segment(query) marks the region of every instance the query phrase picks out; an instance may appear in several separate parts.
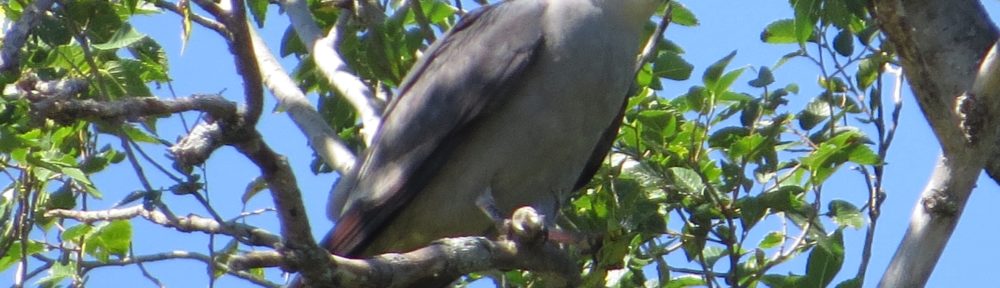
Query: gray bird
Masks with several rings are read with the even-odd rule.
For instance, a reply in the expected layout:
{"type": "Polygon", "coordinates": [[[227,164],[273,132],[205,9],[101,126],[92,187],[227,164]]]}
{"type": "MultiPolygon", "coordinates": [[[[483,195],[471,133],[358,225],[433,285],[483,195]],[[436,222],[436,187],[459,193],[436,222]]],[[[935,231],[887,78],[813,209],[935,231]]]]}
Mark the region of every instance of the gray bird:
{"type": "Polygon", "coordinates": [[[426,51],[401,84],[397,97],[388,105],[382,124],[360,165],[342,177],[331,195],[328,213],[337,224],[322,244],[336,255],[355,257],[414,250],[442,237],[481,235],[494,228],[493,221],[476,206],[476,199],[490,191],[500,212],[509,213],[521,206],[533,206],[544,215],[555,215],[559,204],[587,183],[595,173],[617,133],[647,22],[661,0],[510,0],[470,12],[426,51]]]}

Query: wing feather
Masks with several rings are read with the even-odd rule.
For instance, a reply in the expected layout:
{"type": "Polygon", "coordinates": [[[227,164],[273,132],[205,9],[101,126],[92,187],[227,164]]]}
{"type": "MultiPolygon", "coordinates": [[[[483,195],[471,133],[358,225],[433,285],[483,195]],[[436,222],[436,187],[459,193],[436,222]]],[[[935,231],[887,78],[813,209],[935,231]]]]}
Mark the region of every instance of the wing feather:
{"type": "Polygon", "coordinates": [[[444,37],[429,48],[422,59],[415,64],[401,85],[399,96],[388,105],[384,121],[361,165],[341,179],[332,195],[329,212],[331,218],[337,219],[337,225],[324,240],[324,244],[332,253],[348,256],[356,256],[400,210],[424,188],[448,157],[463,130],[488,113],[493,106],[502,105],[508,92],[516,87],[519,79],[531,66],[543,44],[542,31],[540,20],[545,8],[541,1],[513,0],[496,5],[484,7],[467,15],[444,37]]]}

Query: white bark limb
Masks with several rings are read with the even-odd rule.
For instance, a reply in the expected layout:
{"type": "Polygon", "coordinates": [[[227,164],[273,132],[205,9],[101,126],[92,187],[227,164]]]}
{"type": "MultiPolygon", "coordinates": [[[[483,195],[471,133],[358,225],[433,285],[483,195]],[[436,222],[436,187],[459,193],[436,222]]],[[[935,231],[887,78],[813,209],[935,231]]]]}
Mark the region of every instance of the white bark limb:
{"type": "Polygon", "coordinates": [[[346,24],[348,17],[341,16],[335,25],[326,36],[317,40],[313,46],[312,54],[317,66],[333,87],[354,106],[360,117],[363,125],[362,135],[366,144],[371,144],[371,140],[381,123],[381,114],[382,108],[377,104],[375,96],[366,84],[351,71],[347,64],[335,49],[342,27],[346,24]]]}
{"type": "Polygon", "coordinates": [[[294,29],[301,40],[313,56],[313,60],[328,81],[330,85],[352,105],[360,116],[363,126],[362,134],[366,143],[370,142],[381,121],[381,110],[370,88],[358,77],[351,70],[335,49],[338,42],[339,28],[344,26],[349,18],[347,13],[342,13],[335,26],[326,37],[322,37],[320,30],[316,25],[304,1],[298,0],[287,0],[279,2],[288,14],[294,29]]]}
{"type": "Polygon", "coordinates": [[[984,121],[981,125],[984,129],[980,137],[984,141],[974,141],[967,150],[943,154],[939,159],[936,167],[913,212],[908,229],[880,283],[879,287],[923,287],[934,268],[956,226],[981,171],[989,158],[982,156],[996,153],[996,147],[990,139],[996,139],[998,134],[996,114],[1000,109],[1000,63],[997,63],[997,45],[995,44],[983,61],[972,88],[966,97],[973,97],[976,106],[985,107],[980,114],[966,115],[966,123],[969,117],[977,117],[984,121]]]}
{"type": "Polygon", "coordinates": [[[286,110],[292,120],[306,136],[310,145],[323,160],[328,165],[341,173],[349,171],[354,164],[356,157],[350,149],[340,140],[335,131],[333,131],[286,72],[263,41],[252,29],[251,34],[258,62],[265,85],[286,110]]]}

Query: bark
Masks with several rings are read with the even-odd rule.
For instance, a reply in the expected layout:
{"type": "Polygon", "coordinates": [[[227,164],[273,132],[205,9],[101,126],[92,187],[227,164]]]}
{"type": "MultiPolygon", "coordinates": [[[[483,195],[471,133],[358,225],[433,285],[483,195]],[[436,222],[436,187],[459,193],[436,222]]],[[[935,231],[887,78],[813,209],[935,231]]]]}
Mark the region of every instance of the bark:
{"type": "Polygon", "coordinates": [[[996,83],[995,66],[985,65],[983,71],[976,73],[984,55],[997,39],[997,28],[993,26],[980,3],[972,0],[941,1],[927,0],[905,1],[875,1],[875,13],[883,31],[899,55],[901,63],[919,105],[940,143],[943,151],[938,163],[913,212],[908,229],[879,285],[883,287],[922,287],[929,277],[956,225],[981,170],[985,167],[989,158],[983,155],[997,155],[998,151],[991,145],[996,139],[998,96],[987,83],[996,83]]]}

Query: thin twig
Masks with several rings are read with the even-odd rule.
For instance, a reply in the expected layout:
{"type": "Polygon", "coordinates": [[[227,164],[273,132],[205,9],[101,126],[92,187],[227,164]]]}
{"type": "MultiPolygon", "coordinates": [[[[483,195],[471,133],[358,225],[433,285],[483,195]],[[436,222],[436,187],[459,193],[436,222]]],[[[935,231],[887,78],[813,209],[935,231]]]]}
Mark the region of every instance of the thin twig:
{"type": "Polygon", "coordinates": [[[208,234],[220,234],[234,237],[244,244],[253,246],[274,247],[281,241],[280,237],[257,227],[235,222],[218,222],[214,220],[194,215],[172,219],[168,218],[163,212],[155,210],[147,210],[141,205],[131,206],[131,207],[91,211],[83,211],[58,209],[45,212],[47,217],[67,218],[86,223],[102,221],[125,220],[140,217],[157,224],[183,232],[189,232],[196,231],[208,234]]]}

